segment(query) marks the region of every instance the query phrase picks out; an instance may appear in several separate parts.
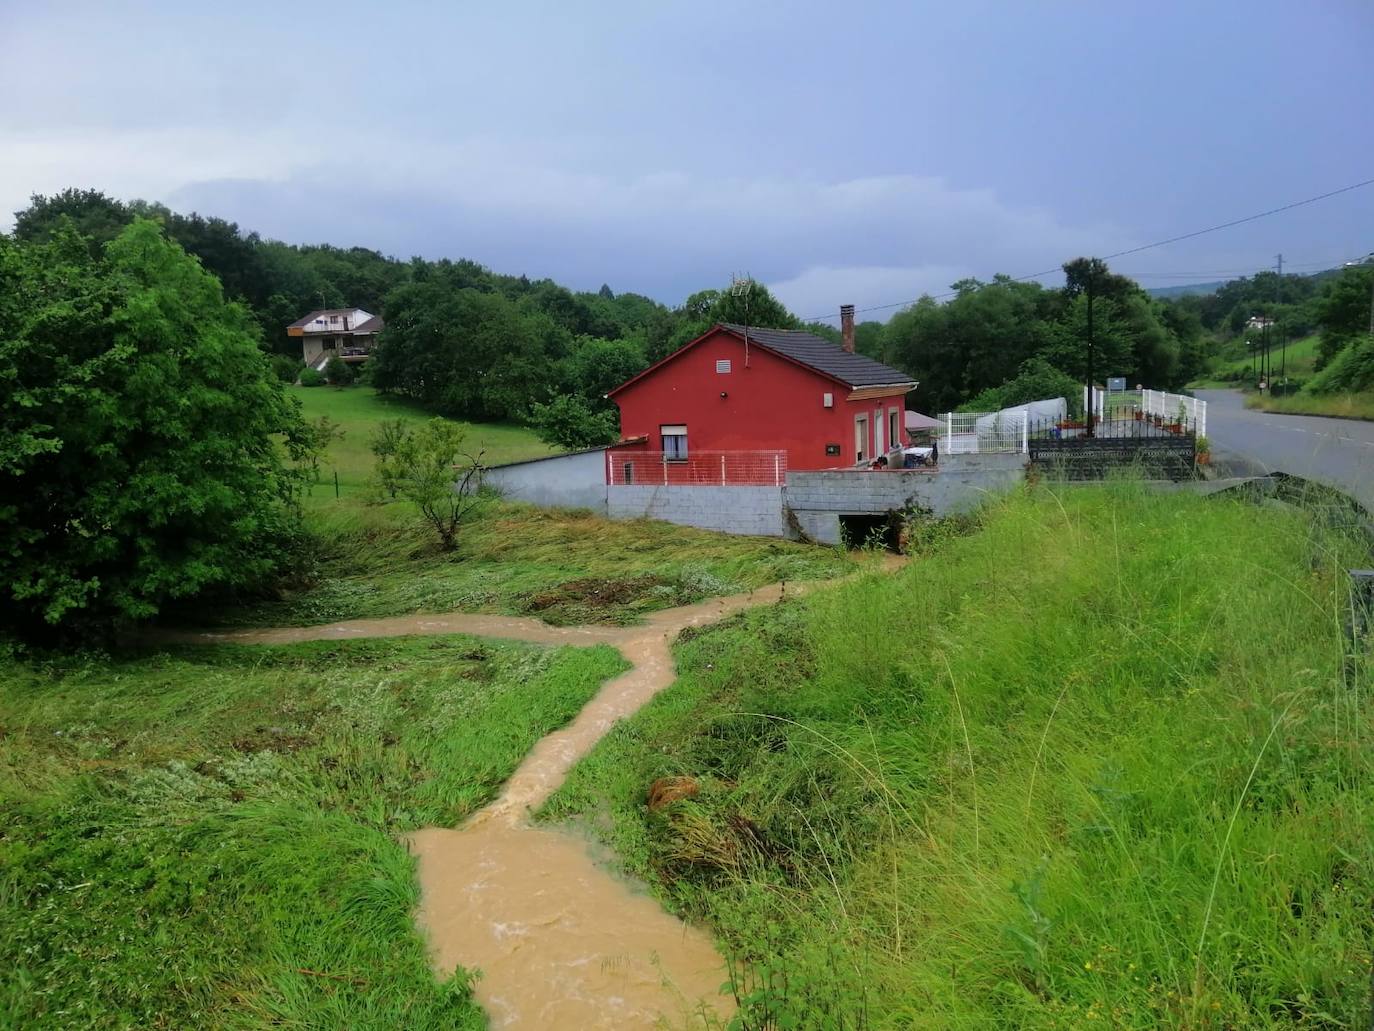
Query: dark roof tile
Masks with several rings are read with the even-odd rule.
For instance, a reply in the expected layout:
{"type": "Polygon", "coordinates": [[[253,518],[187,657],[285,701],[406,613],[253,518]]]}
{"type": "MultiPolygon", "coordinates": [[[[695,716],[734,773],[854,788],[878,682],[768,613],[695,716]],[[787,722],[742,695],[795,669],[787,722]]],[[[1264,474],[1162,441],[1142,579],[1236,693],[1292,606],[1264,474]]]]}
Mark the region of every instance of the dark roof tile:
{"type": "MultiPolygon", "coordinates": [[[[913,377],[862,354],[847,352],[841,347],[809,332],[802,331],[747,327],[748,339],[825,375],[830,376],[854,388],[875,386],[915,384],[913,377]]],[[[722,324],[723,328],[738,336],[745,336],[746,327],[736,324],[722,324]]]]}

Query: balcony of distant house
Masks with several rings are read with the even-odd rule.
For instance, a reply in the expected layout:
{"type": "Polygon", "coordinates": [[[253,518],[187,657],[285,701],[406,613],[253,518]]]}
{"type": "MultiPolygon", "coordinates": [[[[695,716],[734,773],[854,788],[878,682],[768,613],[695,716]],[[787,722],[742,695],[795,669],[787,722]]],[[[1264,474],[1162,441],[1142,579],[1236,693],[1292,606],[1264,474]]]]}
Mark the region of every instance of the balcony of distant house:
{"type": "Polygon", "coordinates": [[[331,357],[338,357],[348,364],[359,364],[368,360],[384,323],[382,319],[362,309],[327,309],[314,311],[287,327],[288,336],[301,338],[303,362],[308,366],[322,371],[331,357]]]}

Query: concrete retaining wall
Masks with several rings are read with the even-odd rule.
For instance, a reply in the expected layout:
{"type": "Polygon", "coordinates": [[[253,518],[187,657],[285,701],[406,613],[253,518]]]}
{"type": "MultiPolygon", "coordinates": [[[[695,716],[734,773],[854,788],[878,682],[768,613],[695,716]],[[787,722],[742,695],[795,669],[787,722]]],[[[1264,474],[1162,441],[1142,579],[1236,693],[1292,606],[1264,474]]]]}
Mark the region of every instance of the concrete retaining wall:
{"type": "Polygon", "coordinates": [[[784,537],[789,535],[783,512],[783,491],[781,487],[758,486],[735,486],[613,485],[606,489],[608,514],[613,519],[652,518],[689,526],[737,534],[784,537]]]}
{"type": "Polygon", "coordinates": [[[797,525],[810,539],[829,544],[840,543],[840,515],[880,514],[916,505],[940,516],[970,511],[990,495],[1009,489],[1024,477],[1025,456],[1017,454],[948,455],[942,458],[938,471],[897,470],[878,472],[859,470],[787,472],[785,488],[770,486],[605,485],[605,450],[599,449],[502,466],[487,470],[484,480],[510,498],[546,507],[584,507],[614,519],[647,518],[735,534],[786,537],[795,535],[786,516],[789,509],[797,525]]]}
{"type": "Polygon", "coordinates": [[[1018,454],[943,455],[938,471],[896,470],[879,472],[859,470],[788,472],[786,501],[803,532],[815,541],[831,544],[841,541],[839,515],[879,514],[915,505],[941,516],[972,511],[991,494],[1002,493],[1024,478],[1025,456],[1018,454]]]}
{"type": "Polygon", "coordinates": [[[605,482],[605,449],[596,449],[489,468],[484,475],[484,483],[496,488],[507,498],[528,502],[543,507],[587,508],[605,516],[607,512],[607,488],[605,482]]]}

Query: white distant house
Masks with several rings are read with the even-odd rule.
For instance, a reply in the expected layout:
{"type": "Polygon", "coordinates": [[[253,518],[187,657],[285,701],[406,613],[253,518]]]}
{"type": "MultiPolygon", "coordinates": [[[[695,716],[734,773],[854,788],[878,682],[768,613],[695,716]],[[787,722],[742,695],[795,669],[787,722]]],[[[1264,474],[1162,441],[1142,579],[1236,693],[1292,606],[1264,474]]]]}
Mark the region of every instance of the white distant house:
{"type": "Polygon", "coordinates": [[[382,318],[360,308],[316,310],[286,327],[288,336],[302,338],[303,360],[307,366],[321,370],[331,357],[338,356],[346,363],[357,364],[367,360],[384,325],[382,318]]]}
{"type": "Polygon", "coordinates": [[[1246,323],[1246,328],[1253,330],[1262,330],[1271,327],[1275,324],[1275,320],[1271,318],[1263,316],[1251,316],[1246,323]]]}

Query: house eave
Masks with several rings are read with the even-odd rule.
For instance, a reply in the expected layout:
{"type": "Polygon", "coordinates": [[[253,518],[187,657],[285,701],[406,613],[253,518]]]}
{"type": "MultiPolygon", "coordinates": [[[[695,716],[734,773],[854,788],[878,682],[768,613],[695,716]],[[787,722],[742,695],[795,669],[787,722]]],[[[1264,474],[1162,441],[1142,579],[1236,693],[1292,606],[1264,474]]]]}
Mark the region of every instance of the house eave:
{"type": "Polygon", "coordinates": [[[915,381],[895,382],[897,383],[868,385],[852,389],[846,398],[849,402],[891,396],[897,393],[907,393],[917,388],[919,384],[915,381]]]}

